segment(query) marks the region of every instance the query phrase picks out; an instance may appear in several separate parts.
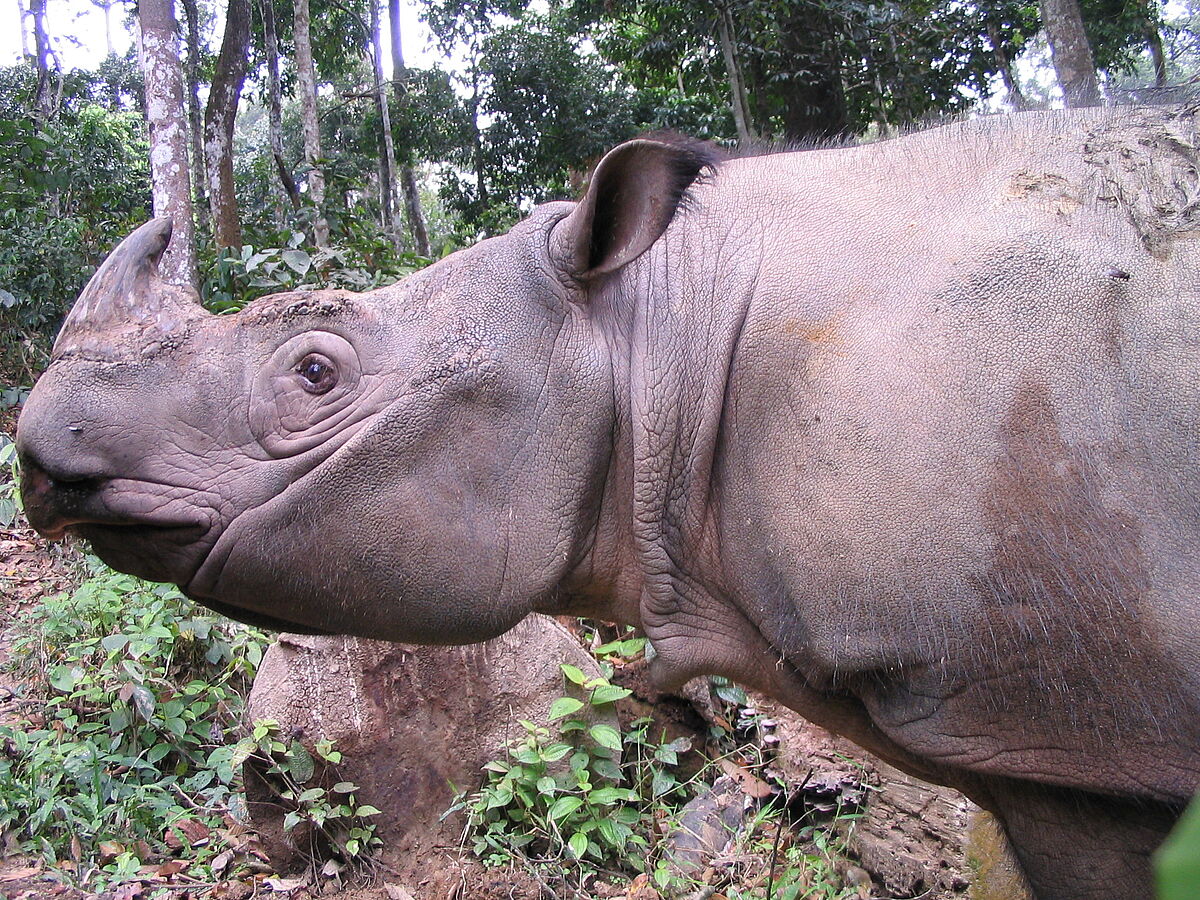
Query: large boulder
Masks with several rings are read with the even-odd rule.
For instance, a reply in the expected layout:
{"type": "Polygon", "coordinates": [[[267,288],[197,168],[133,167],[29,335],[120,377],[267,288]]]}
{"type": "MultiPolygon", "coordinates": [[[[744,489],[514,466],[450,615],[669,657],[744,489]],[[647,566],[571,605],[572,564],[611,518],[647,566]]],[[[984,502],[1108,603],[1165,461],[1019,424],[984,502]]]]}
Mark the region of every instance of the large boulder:
{"type": "MultiPolygon", "coordinates": [[[[285,740],[295,737],[311,748],[320,739],[332,739],[343,756],[336,776],[359,785],[358,799],[383,811],[373,819],[383,844],[380,857],[390,876],[418,896],[441,896],[461,877],[459,855],[463,816],[439,820],[454,798],[454,788],[473,788],[481,782],[480,768],[490,760],[504,757],[506,742],[522,735],[519,718],[543,724],[553,701],[567,692],[559,664],[568,662],[590,675],[601,674],[594,660],[559,622],[533,615],[505,634],[485,643],[462,646],[417,646],[345,637],[316,637],[282,634],[264,657],[247,706],[250,719],[275,719],[285,740]]],[[[250,761],[246,770],[248,808],[275,866],[282,870],[301,868],[307,860],[283,826],[284,809],[264,776],[262,765],[250,761]]]]}

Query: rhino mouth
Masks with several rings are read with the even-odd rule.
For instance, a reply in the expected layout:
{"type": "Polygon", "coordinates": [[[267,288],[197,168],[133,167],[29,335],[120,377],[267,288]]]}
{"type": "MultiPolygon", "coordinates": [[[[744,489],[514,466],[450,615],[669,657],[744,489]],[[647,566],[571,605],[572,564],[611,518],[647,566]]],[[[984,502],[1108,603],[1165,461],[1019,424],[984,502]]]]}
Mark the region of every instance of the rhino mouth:
{"type": "Polygon", "coordinates": [[[203,493],[173,485],[120,478],[54,479],[35,466],[26,466],[23,476],[22,493],[27,517],[32,527],[48,540],[59,540],[72,533],[88,541],[98,556],[113,568],[150,580],[186,583],[202,563],[217,536],[219,515],[214,507],[204,502],[203,493]]]}

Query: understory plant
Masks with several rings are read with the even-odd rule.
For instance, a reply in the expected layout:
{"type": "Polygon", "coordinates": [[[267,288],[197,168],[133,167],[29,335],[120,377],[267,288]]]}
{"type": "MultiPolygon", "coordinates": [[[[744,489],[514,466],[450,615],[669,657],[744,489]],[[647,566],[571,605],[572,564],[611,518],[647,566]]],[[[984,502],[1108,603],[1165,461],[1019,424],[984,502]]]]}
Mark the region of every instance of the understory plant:
{"type": "Polygon", "coordinates": [[[846,870],[846,840],[860,812],[856,803],[821,812],[782,791],[766,799],[740,831],[730,855],[705,873],[681,871],[664,852],[663,838],[677,826],[682,807],[720,773],[734,767],[763,768],[763,749],[747,732],[757,730],[763,721],[742,689],[723,679],[712,679],[713,695],[726,705],[730,727],[713,727],[710,746],[721,758],[708,761],[696,776],[680,780],[680,755],[691,749],[690,737],[666,742],[650,717],[635,718],[622,731],[605,721],[614,704],[631,695],[629,690],[612,683],[613,667],[647,650],[645,638],[628,636],[593,648],[604,674],[591,678],[576,667],[563,664],[565,695],[553,702],[544,723],[519,720],[520,734],[509,743],[504,757],[484,765],[484,784],[476,791],[461,791],[445,816],[461,810],[467,813],[464,842],[486,867],[518,866],[532,872],[544,886],[556,883],[582,897],[591,896],[587,886],[594,878],[636,879],[650,884],[663,895],[725,896],[729,900],[848,900],[869,896],[870,884],[847,884],[838,869],[846,870]]]}
{"type": "Polygon", "coordinates": [[[484,767],[486,781],[478,791],[461,793],[445,815],[464,809],[468,812],[467,832],[473,852],[489,867],[519,862],[556,871],[571,871],[581,879],[602,869],[636,873],[646,870],[655,819],[687,799],[689,789],[670,772],[691,743],[687,737],[668,742],[653,739],[651,718],[636,719],[625,732],[604,720],[615,702],[629,696],[629,690],[611,683],[608,675],[589,677],[576,666],[564,664],[561,668],[569,691],[552,704],[545,724],[520,720],[521,735],[509,742],[505,759],[492,761],[484,767]]]}
{"type": "MultiPolygon", "coordinates": [[[[77,589],[48,598],[23,614],[13,629],[12,653],[18,686],[14,703],[25,715],[0,726],[0,829],[5,845],[74,871],[80,884],[96,889],[131,876],[143,862],[169,854],[169,833],[186,833],[188,819],[215,830],[229,810],[237,811],[235,745],[225,735],[236,727],[247,689],[267,643],[262,633],[198,609],[172,586],[152,585],[110,570],[94,558],[86,559],[87,575],[77,589]]],[[[194,861],[201,864],[219,849],[211,840],[194,861]]]]}
{"type": "Polygon", "coordinates": [[[308,863],[313,877],[319,874],[352,881],[368,879],[374,874],[372,855],[381,845],[372,818],[382,813],[376,807],[357,801],[357,784],[341,779],[337,768],[343,757],[332,740],[322,738],[313,743],[316,757],[297,739],[284,743],[275,720],[263,719],[254,722],[248,735],[239,742],[234,751],[234,762],[237,766],[253,757],[256,770],[279,804],[286,810],[282,825],[308,863]]]}
{"type": "Polygon", "coordinates": [[[340,288],[355,291],[366,291],[390,284],[428,264],[431,260],[409,253],[398,253],[386,242],[372,241],[366,236],[342,246],[304,249],[304,233],[298,231],[278,236],[278,246],[255,247],[247,243],[241,247],[215,251],[204,259],[204,273],[201,294],[207,307],[217,312],[237,311],[256,298],[272,293],[302,289],[327,289],[340,288]]]}

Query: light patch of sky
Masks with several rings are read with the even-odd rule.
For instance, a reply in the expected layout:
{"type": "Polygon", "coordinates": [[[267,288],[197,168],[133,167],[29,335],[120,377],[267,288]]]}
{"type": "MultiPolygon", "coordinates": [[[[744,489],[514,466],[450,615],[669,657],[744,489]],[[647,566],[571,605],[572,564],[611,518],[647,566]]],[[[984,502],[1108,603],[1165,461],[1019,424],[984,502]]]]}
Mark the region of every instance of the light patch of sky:
{"type": "MultiPolygon", "coordinates": [[[[107,51],[105,19],[103,11],[89,0],[48,0],[46,15],[47,30],[55,54],[66,69],[93,69],[105,58],[107,51]]],[[[425,68],[443,59],[433,42],[430,29],[420,20],[415,3],[400,0],[403,49],[406,65],[425,68]]],[[[19,8],[28,7],[28,0],[19,4],[13,0],[0,0],[0,65],[11,65],[21,60],[22,48],[19,8]]],[[[133,36],[126,24],[128,5],[115,1],[111,13],[111,36],[114,53],[124,54],[133,43],[133,36]]],[[[210,43],[214,48],[219,45],[223,22],[218,21],[210,43]]],[[[390,75],[390,60],[385,39],[384,68],[390,75]]],[[[28,41],[32,53],[32,22],[27,17],[28,41]]],[[[388,28],[386,5],[382,11],[384,29],[388,28]]]]}

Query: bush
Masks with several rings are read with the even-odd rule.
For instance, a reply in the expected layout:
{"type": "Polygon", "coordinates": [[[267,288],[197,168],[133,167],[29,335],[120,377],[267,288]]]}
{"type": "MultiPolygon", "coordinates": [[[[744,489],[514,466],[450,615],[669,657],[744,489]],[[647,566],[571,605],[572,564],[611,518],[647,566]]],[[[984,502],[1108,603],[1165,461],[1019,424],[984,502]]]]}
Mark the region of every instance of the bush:
{"type": "Polygon", "coordinates": [[[0,67],[0,382],[30,384],[46,363],[50,344],[59,322],[104,255],[118,240],[150,216],[148,148],[140,115],[133,112],[112,112],[90,101],[87,80],[69,79],[71,86],[58,118],[39,127],[29,112],[35,76],[29,65],[0,67]]]}
{"type": "MultiPolygon", "coordinates": [[[[49,864],[73,862],[81,883],[95,888],[128,876],[148,857],[168,852],[168,832],[192,819],[216,829],[228,807],[236,810],[234,744],[226,742],[225,731],[236,727],[246,691],[267,643],[264,634],[197,609],[173,587],[151,585],[111,571],[89,558],[89,575],[77,590],[50,598],[24,616],[12,648],[19,672],[27,681],[22,699],[40,711],[13,725],[0,725],[0,830],[9,846],[40,855],[49,864]]],[[[198,854],[200,862],[218,852],[215,840],[198,854]]]]}

